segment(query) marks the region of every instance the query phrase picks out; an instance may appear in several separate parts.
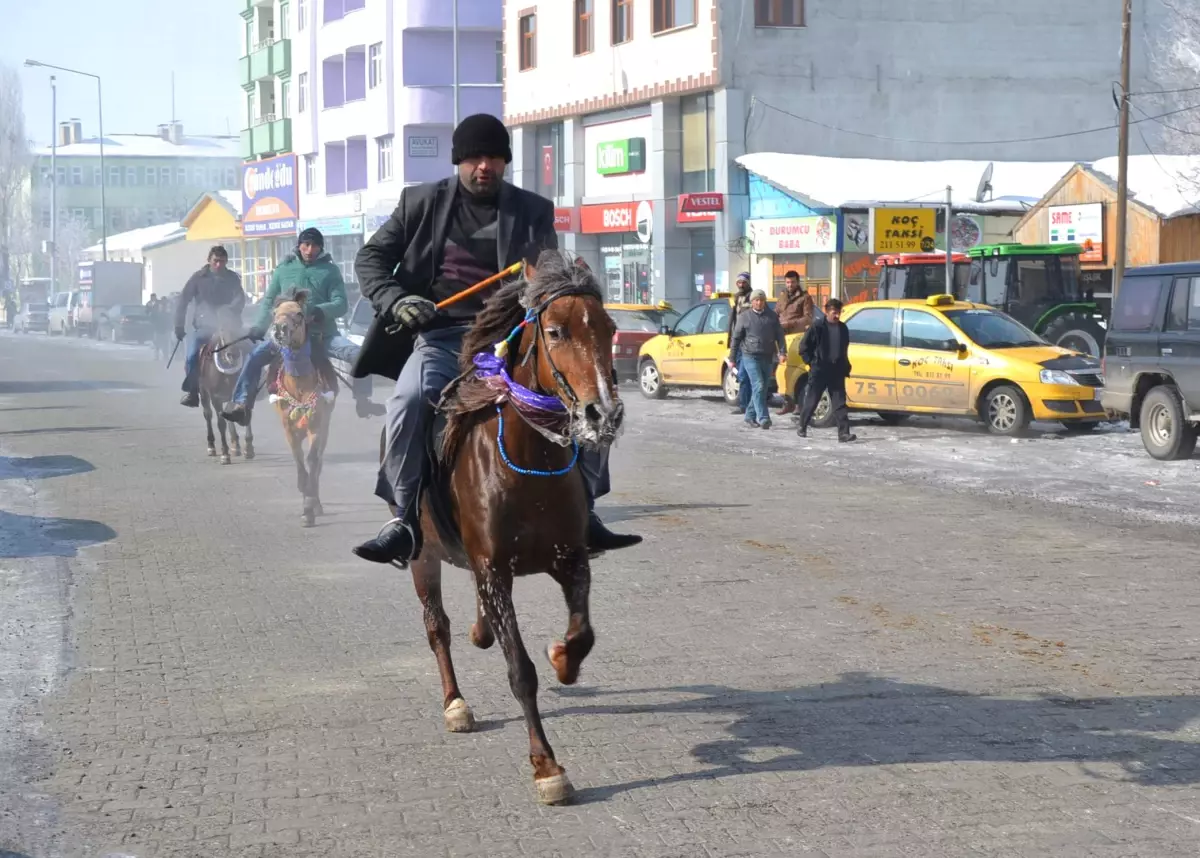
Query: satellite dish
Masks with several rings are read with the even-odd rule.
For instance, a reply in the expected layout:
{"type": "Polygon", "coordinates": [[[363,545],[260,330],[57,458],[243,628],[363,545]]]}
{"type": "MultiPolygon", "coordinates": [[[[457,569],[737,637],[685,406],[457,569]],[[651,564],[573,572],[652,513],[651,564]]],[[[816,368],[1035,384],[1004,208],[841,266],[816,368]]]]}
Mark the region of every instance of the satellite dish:
{"type": "Polygon", "coordinates": [[[993,189],[991,182],[993,176],[994,162],[989,162],[982,175],[974,198],[975,202],[984,202],[986,194],[993,189]]]}

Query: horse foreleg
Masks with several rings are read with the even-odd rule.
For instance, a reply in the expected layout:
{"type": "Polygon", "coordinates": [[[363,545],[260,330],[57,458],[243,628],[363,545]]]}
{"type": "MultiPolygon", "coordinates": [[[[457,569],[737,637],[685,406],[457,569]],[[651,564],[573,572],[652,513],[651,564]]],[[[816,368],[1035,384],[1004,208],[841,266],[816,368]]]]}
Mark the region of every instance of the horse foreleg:
{"type": "Polygon", "coordinates": [[[231,464],[231,460],[230,451],[227,438],[227,429],[229,425],[217,406],[217,425],[221,443],[221,450],[220,463],[224,465],[231,464]]]}
{"type": "Polygon", "coordinates": [[[207,436],[207,455],[210,457],[216,457],[215,438],[212,421],[213,417],[213,412],[211,399],[207,392],[202,389],[200,395],[202,409],[204,418],[206,422],[207,436]]]}
{"type": "Polygon", "coordinates": [[[473,645],[481,649],[489,649],[495,642],[494,632],[484,610],[482,602],[477,595],[476,603],[477,607],[477,617],[469,632],[469,638],[473,645]]]}
{"type": "Polygon", "coordinates": [[[595,637],[590,622],[589,602],[590,584],[590,563],[586,548],[579,548],[570,552],[552,568],[551,575],[562,587],[568,610],[568,625],[565,641],[555,641],[549,646],[547,654],[560,682],[566,685],[572,685],[577,681],[581,664],[593,647],[595,637]]]}
{"type": "MultiPolygon", "coordinates": [[[[242,451],[236,424],[226,421],[227,426],[230,434],[232,456],[239,457],[242,455],[242,451]]],[[[218,413],[224,410],[225,402],[222,402],[220,408],[218,408],[218,413]]]]}
{"type": "Polygon", "coordinates": [[[522,707],[530,742],[529,755],[533,770],[535,788],[540,801],[547,804],[557,804],[567,801],[574,792],[563,768],[555,760],[552,749],[545,734],[537,704],[538,680],[536,670],[524,646],[520,633],[512,600],[512,579],[510,575],[499,575],[494,570],[498,568],[508,569],[507,559],[493,562],[485,560],[478,563],[476,575],[477,593],[490,623],[499,641],[507,663],[511,691],[522,707]]]}
{"type": "Polygon", "coordinates": [[[253,403],[251,403],[251,407],[247,413],[247,421],[244,430],[245,447],[244,448],[244,460],[249,461],[255,459],[255,453],[253,441],[252,424],[253,411],[252,407],[253,403]]]}
{"type": "Polygon", "coordinates": [[[450,651],[451,645],[450,623],[443,606],[441,584],[441,562],[433,552],[425,551],[410,564],[414,586],[423,608],[423,619],[427,634],[428,643],[436,658],[443,692],[443,716],[446,729],[451,732],[472,732],[476,726],[473,714],[459,690],[450,651]]]}
{"type": "Polygon", "coordinates": [[[309,445],[309,452],[307,457],[308,469],[308,487],[306,495],[311,503],[315,515],[323,515],[323,509],[319,495],[319,486],[320,476],[323,466],[323,456],[329,435],[329,427],[327,419],[319,431],[308,435],[309,445]]]}
{"type": "Polygon", "coordinates": [[[297,488],[303,499],[302,525],[309,528],[315,524],[315,515],[312,511],[307,494],[309,480],[305,462],[303,443],[304,436],[293,430],[285,417],[284,421],[285,435],[297,469],[297,488]]]}

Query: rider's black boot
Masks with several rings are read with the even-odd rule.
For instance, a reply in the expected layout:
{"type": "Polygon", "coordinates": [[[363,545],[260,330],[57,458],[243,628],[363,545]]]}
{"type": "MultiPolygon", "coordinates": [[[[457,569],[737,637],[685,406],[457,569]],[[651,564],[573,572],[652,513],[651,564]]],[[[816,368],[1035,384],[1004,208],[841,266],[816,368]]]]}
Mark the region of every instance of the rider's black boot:
{"type": "Polygon", "coordinates": [[[364,397],[355,399],[356,413],[359,418],[366,418],[386,415],[386,407],[382,404],[373,403],[369,398],[364,397]]]}
{"type": "Polygon", "coordinates": [[[591,511],[589,515],[588,528],[588,544],[589,552],[595,553],[631,547],[640,543],[644,540],[640,535],[628,534],[618,534],[609,530],[595,513],[591,511]]]}
{"type": "Polygon", "coordinates": [[[387,564],[397,562],[405,565],[411,558],[415,544],[413,533],[409,526],[397,517],[386,524],[375,538],[356,546],[352,550],[355,555],[371,562],[387,564]]]}
{"type": "Polygon", "coordinates": [[[198,394],[189,392],[190,393],[184,393],[180,400],[180,404],[186,407],[193,408],[198,407],[200,403],[198,394]]]}
{"type": "Polygon", "coordinates": [[[221,413],[224,418],[229,421],[238,425],[245,426],[249,423],[249,410],[243,403],[233,403],[225,408],[221,413]]]}

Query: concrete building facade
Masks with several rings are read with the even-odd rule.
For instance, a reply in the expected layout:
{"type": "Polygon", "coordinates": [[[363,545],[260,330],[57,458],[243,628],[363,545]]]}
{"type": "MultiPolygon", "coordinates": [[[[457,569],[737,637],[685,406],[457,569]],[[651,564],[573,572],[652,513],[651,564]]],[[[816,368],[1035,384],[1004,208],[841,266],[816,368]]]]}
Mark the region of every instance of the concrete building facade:
{"type": "MultiPolygon", "coordinates": [[[[1119,4],[1104,15],[1021,0],[999,5],[938,0],[916,5],[865,0],[767,0],[734,4],[715,0],[574,0],[564,3],[505,0],[505,119],[515,132],[514,182],[556,199],[564,242],[604,272],[611,300],[692,303],[707,290],[727,288],[746,262],[747,179],[733,161],[742,154],[761,151],[894,160],[1083,160],[1111,154],[1116,146],[1111,82],[1118,76],[1119,4]]],[[[1147,50],[1166,10],[1148,9],[1135,28],[1134,90],[1149,88],[1147,50]]]]}

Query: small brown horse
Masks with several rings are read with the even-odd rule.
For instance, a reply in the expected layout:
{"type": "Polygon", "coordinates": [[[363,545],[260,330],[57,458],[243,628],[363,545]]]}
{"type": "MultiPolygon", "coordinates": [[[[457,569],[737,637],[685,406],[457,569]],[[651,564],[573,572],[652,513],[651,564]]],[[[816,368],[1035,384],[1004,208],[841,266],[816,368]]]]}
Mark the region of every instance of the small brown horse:
{"type": "MultiPolygon", "coordinates": [[[[217,457],[213,427],[213,413],[215,409],[221,444],[220,464],[231,464],[231,451],[227,439],[227,430],[232,439],[232,456],[241,456],[242,452],[236,425],[227,421],[221,412],[232,398],[237,379],[249,350],[245,342],[237,342],[240,334],[240,321],[226,316],[221,319],[221,329],[201,351],[199,369],[200,400],[207,428],[207,452],[210,457],[217,457]]],[[[252,460],[255,455],[251,423],[248,418],[245,428],[245,460],[252,460]]]]}
{"type": "Polygon", "coordinates": [[[276,304],[270,335],[281,353],[282,360],[271,384],[270,400],[278,414],[297,467],[297,486],[303,497],[302,526],[314,527],[316,516],[323,514],[319,493],[319,479],[336,397],[336,378],[332,376],[332,368],[320,354],[315,354],[309,338],[306,308],[308,293],[302,290],[289,299],[281,300],[276,304]],[[304,448],[306,440],[308,444],[307,457],[304,448]]]}
{"type": "Polygon", "coordinates": [[[448,416],[439,463],[448,510],[462,542],[452,547],[439,533],[429,491],[422,496],[420,525],[424,544],[411,565],[414,584],[423,607],[428,640],[441,673],[445,728],[454,733],[474,730],[474,717],[459,689],[450,655],[450,626],[441,601],[441,562],[473,570],[478,612],[469,636],[473,645],[486,649],[498,638],[507,663],[511,690],[521,705],[529,735],[529,753],[538,798],[549,805],[568,801],[574,791],[544,732],[537,704],[538,675],[521,639],[512,599],[514,577],[548,572],[563,589],[569,614],[565,640],[552,643],[547,654],[560,682],[573,685],[595,639],[589,616],[590,564],[586,538],[588,509],[583,478],[576,464],[580,443],[599,450],[618,436],[625,410],[612,383],[611,346],[615,328],[603,306],[601,289],[592,274],[551,250],[519,281],[503,286],[489,301],[465,337],[460,363],[463,374],[444,394],[440,408],[448,416]]]}

